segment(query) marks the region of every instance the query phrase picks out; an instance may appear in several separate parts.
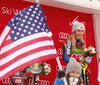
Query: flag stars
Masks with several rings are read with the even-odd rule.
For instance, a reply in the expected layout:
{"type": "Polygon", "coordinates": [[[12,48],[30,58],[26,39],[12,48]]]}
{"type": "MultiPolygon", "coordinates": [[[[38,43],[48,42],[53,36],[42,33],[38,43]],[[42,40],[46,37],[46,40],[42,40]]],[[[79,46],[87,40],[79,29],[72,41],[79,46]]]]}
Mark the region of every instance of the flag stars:
{"type": "Polygon", "coordinates": [[[44,31],[43,27],[41,30],[44,31]]]}
{"type": "Polygon", "coordinates": [[[26,23],[31,24],[31,22],[29,21],[26,23]]]}
{"type": "Polygon", "coordinates": [[[14,24],[13,22],[12,26],[16,25],[14,24]]]}
{"type": "Polygon", "coordinates": [[[17,26],[15,26],[14,29],[17,29],[17,26]]]}
{"type": "Polygon", "coordinates": [[[30,30],[33,30],[33,27],[31,27],[30,30]]]}
{"type": "Polygon", "coordinates": [[[29,34],[31,34],[30,30],[28,33],[29,34]]]}
{"type": "Polygon", "coordinates": [[[29,7],[33,8],[35,7],[31,6],[29,7]]]}
{"type": "Polygon", "coordinates": [[[42,13],[40,10],[39,13],[42,13]]]}
{"type": "Polygon", "coordinates": [[[29,20],[32,20],[32,18],[29,18],[29,20]]]}
{"type": "Polygon", "coordinates": [[[27,14],[25,17],[26,18],[28,18],[27,14]]]}
{"type": "Polygon", "coordinates": [[[21,20],[21,18],[18,19],[21,20]]]}
{"type": "Polygon", "coordinates": [[[37,4],[37,7],[39,7],[39,4],[37,4]]]}
{"type": "Polygon", "coordinates": [[[30,16],[34,17],[36,15],[33,14],[30,16]]]}
{"type": "Polygon", "coordinates": [[[25,28],[28,28],[28,25],[26,25],[25,28]]]}
{"type": "Polygon", "coordinates": [[[18,28],[19,31],[21,31],[21,28],[18,28]]]}
{"type": "Polygon", "coordinates": [[[25,14],[29,15],[31,13],[28,12],[25,14]]]}
{"type": "Polygon", "coordinates": [[[17,37],[14,37],[14,40],[17,40],[17,37]]]}
{"type": "Polygon", "coordinates": [[[15,24],[18,25],[20,23],[18,22],[15,24]]]}
{"type": "Polygon", "coordinates": [[[10,36],[12,37],[13,41],[15,41],[19,39],[29,35],[29,36],[35,33],[48,32],[49,30],[50,29],[46,28],[47,24],[46,24],[44,15],[42,15],[42,11],[38,11],[42,9],[39,9],[39,5],[35,5],[37,6],[30,6],[27,10],[27,8],[21,12],[20,11],[20,15],[18,12],[18,15],[12,19],[12,20],[9,24],[13,25],[10,27],[14,30],[11,31],[11,35],[10,36]]]}
{"type": "Polygon", "coordinates": [[[21,22],[21,26],[24,26],[23,22],[22,24],[21,22]]]}
{"type": "Polygon", "coordinates": [[[18,13],[21,14],[21,11],[18,13]]]}
{"type": "Polygon", "coordinates": [[[14,34],[16,32],[13,31],[10,33],[14,34]]]}
{"type": "Polygon", "coordinates": [[[38,20],[34,20],[35,24],[37,21],[38,20]]]}
{"type": "Polygon", "coordinates": [[[38,13],[38,16],[40,16],[40,13],[38,13]]]}
{"type": "Polygon", "coordinates": [[[14,20],[15,19],[10,20],[13,22],[14,20]]]}
{"type": "Polygon", "coordinates": [[[25,18],[24,20],[23,18],[22,22],[26,22],[25,18]]]}
{"type": "Polygon", "coordinates": [[[33,11],[34,15],[36,12],[37,11],[33,11]]]}
{"type": "Polygon", "coordinates": [[[39,31],[35,29],[35,32],[37,32],[39,31]]]}
{"type": "Polygon", "coordinates": [[[41,19],[44,19],[42,16],[41,19]]]}
{"type": "Polygon", "coordinates": [[[43,23],[44,26],[47,26],[45,25],[47,24],[43,23]]]}
{"type": "Polygon", "coordinates": [[[35,10],[38,10],[38,8],[35,8],[35,10]]]}
{"type": "Polygon", "coordinates": [[[24,33],[27,32],[25,29],[23,31],[24,33]]]}
{"type": "Polygon", "coordinates": [[[40,23],[39,21],[39,25],[42,25],[41,21],[40,23]]]}
{"type": "Polygon", "coordinates": [[[39,19],[38,15],[37,17],[36,15],[36,19],[39,19]]]}
{"type": "Polygon", "coordinates": [[[38,30],[40,27],[41,26],[37,26],[38,30]]]}
{"type": "Polygon", "coordinates": [[[21,14],[21,18],[23,15],[24,14],[21,14]]]}
{"type": "Polygon", "coordinates": [[[18,17],[16,17],[16,20],[18,20],[18,17]]]}
{"type": "Polygon", "coordinates": [[[24,34],[21,34],[21,37],[24,37],[24,34]]]}
{"type": "Polygon", "coordinates": [[[32,25],[33,26],[35,26],[34,22],[32,25]]]}
{"type": "Polygon", "coordinates": [[[41,19],[41,22],[43,22],[43,19],[41,19]]]}
{"type": "Polygon", "coordinates": [[[17,32],[16,35],[19,35],[21,33],[17,32]]]}
{"type": "Polygon", "coordinates": [[[30,11],[32,11],[31,7],[29,10],[30,11]]]}

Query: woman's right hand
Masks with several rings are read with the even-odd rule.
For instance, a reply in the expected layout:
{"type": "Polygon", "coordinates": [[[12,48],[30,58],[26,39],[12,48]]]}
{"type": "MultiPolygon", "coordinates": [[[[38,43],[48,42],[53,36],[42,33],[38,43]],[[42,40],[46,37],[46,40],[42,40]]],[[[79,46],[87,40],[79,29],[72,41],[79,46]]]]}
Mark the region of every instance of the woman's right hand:
{"type": "Polygon", "coordinates": [[[80,61],[83,62],[85,61],[85,59],[82,55],[80,58],[81,58],[80,61]]]}

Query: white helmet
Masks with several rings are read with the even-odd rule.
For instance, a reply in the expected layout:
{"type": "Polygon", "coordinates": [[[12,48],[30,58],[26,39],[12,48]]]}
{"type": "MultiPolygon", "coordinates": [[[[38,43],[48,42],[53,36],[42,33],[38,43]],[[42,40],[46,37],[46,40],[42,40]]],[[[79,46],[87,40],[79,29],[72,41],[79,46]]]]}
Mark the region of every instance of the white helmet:
{"type": "Polygon", "coordinates": [[[74,23],[73,21],[72,32],[72,33],[77,30],[84,30],[85,32],[85,27],[83,23],[76,21],[74,23]]]}

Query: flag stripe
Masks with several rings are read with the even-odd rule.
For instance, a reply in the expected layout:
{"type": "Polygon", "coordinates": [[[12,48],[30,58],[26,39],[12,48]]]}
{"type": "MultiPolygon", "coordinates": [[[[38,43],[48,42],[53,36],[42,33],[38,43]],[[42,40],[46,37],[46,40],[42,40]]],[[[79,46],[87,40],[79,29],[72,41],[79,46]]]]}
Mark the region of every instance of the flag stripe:
{"type": "Polygon", "coordinates": [[[3,44],[2,48],[12,43],[11,37],[10,39],[8,39],[7,38],[6,43],[3,44]]]}
{"type": "Polygon", "coordinates": [[[20,44],[24,44],[22,43],[29,41],[33,39],[40,38],[41,36],[41,38],[45,36],[48,36],[46,32],[41,32],[43,33],[39,33],[25,37],[14,42],[2,48],[2,50],[0,54],[2,54],[7,51],[13,48],[14,47],[15,47],[20,44]],[[7,50],[7,48],[8,48],[8,49],[7,50]]]}
{"type": "Polygon", "coordinates": [[[1,69],[5,69],[6,67],[7,66],[8,66],[14,63],[14,62],[19,60],[25,57],[35,53],[38,52],[45,50],[52,50],[52,47],[48,45],[49,46],[38,47],[40,48],[33,49],[22,54],[12,59],[12,60],[11,64],[10,61],[4,64],[0,67],[1,69]],[[30,54],[29,55],[29,53],[30,53],[30,54]]]}
{"type": "MultiPolygon", "coordinates": [[[[54,54],[54,50],[45,50],[43,51],[37,52],[33,54],[23,58],[15,62],[11,65],[10,66],[5,68],[5,69],[0,72],[0,77],[2,77],[6,72],[15,68],[18,66],[20,66],[20,65],[30,61],[30,60],[38,58],[42,56],[44,56],[51,54],[54,54]],[[24,61],[24,62],[23,63],[23,61],[24,61]]],[[[43,58],[44,58],[45,57],[43,57],[43,58]]]]}
{"type": "MultiPolygon", "coordinates": [[[[23,44],[18,45],[15,47],[11,49],[6,52],[5,51],[2,55],[1,53],[2,58],[0,58],[1,59],[5,58],[5,57],[10,55],[10,54],[15,52],[19,49],[24,48],[22,47],[28,46],[32,44],[35,45],[33,44],[38,43],[42,41],[48,41],[46,40],[50,41],[51,40],[47,37],[41,37],[43,38],[39,38],[31,40],[27,42],[21,43],[23,44]]],[[[38,46],[39,46],[39,45],[38,44],[38,46]]],[[[7,49],[7,48],[6,47],[6,49],[7,49]]],[[[30,48],[29,47],[29,49],[30,49],[30,48]]],[[[32,49],[32,48],[31,47],[31,49],[32,49]]]]}
{"type": "Polygon", "coordinates": [[[6,27],[3,32],[1,36],[0,37],[0,51],[2,47],[4,43],[4,42],[12,30],[13,29],[9,29],[11,28],[7,26],[6,27]]]}
{"type": "MultiPolygon", "coordinates": [[[[4,58],[0,61],[1,62],[0,65],[2,65],[7,62],[19,55],[21,55],[23,53],[28,51],[29,50],[33,49],[38,48],[45,45],[46,46],[47,45],[51,45],[50,42],[51,41],[43,41],[39,42],[35,44],[29,45],[18,50],[13,53],[12,53],[4,58]],[[4,63],[4,61],[5,61],[5,62],[4,63]]],[[[17,48],[18,48],[18,47],[17,46],[17,48]]]]}
{"type": "MultiPolygon", "coordinates": [[[[15,67],[15,68],[11,69],[11,70],[9,70],[9,71],[7,70],[8,68],[6,69],[5,72],[3,70],[2,73],[0,72],[0,77],[1,79],[4,79],[5,77],[8,77],[10,73],[11,75],[14,74],[15,72],[18,72],[19,70],[21,70],[21,66],[23,71],[23,68],[25,68],[28,67],[29,65],[31,65],[32,62],[34,64],[34,63],[40,62],[40,61],[47,60],[47,59],[54,59],[55,58],[55,56],[58,56],[56,54],[49,54],[49,55],[41,56],[41,57],[35,59],[30,60],[29,62],[24,63],[18,66],[16,66],[16,67],[13,65],[13,67],[15,67]],[[15,70],[15,69],[17,69],[15,70]],[[6,72],[8,72],[6,73],[6,72]],[[1,75],[1,74],[3,74],[1,75]],[[47,56],[48,56],[48,57],[47,56]]],[[[12,68],[12,66],[9,67],[9,68],[12,68]]]]}
{"type": "Polygon", "coordinates": [[[1,45],[6,37],[9,33],[11,29],[9,28],[11,27],[6,26],[3,32],[0,37],[1,37],[0,40],[0,45],[1,45]]]}

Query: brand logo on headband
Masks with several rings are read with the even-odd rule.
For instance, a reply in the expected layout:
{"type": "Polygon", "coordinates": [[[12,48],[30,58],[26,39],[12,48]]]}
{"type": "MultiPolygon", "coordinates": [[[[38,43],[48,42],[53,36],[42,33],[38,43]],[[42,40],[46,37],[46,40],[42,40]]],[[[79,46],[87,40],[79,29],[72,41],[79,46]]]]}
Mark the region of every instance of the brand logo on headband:
{"type": "Polygon", "coordinates": [[[81,71],[79,68],[75,67],[74,66],[74,70],[78,70],[81,71]]]}
{"type": "Polygon", "coordinates": [[[83,29],[85,28],[81,27],[79,28],[83,29]]]}

